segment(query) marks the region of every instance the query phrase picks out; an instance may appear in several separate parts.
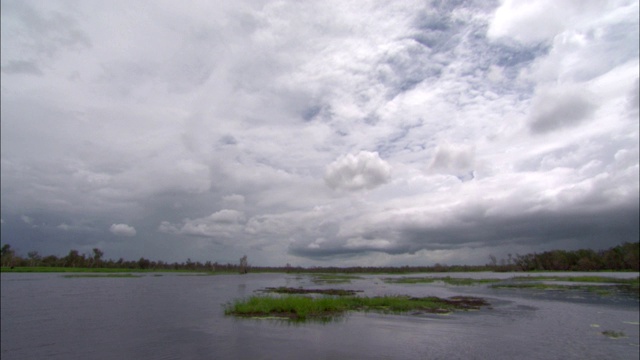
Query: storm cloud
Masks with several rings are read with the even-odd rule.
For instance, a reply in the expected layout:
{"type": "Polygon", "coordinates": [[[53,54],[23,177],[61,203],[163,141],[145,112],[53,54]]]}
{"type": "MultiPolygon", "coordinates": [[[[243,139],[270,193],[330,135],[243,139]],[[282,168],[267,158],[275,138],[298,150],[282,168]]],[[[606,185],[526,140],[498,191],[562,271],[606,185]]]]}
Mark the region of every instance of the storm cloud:
{"type": "Polygon", "coordinates": [[[399,1],[260,2],[250,1],[197,3],[145,1],[78,2],[2,0],[1,19],[1,239],[23,254],[32,250],[64,256],[72,248],[88,254],[97,246],[110,258],[235,262],[244,254],[255,265],[386,265],[486,263],[489,257],[554,249],[606,248],[638,239],[639,159],[638,116],[639,41],[638,0],[568,2],[466,1],[449,2],[399,1]]]}

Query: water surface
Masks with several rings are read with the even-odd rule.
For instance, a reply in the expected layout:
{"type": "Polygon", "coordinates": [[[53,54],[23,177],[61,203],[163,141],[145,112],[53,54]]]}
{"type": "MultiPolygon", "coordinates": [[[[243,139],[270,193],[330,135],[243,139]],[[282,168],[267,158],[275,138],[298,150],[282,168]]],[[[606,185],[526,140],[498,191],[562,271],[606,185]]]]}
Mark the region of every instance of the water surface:
{"type": "MultiPolygon", "coordinates": [[[[393,284],[383,281],[388,275],[365,275],[348,283],[318,284],[311,275],[283,274],[264,274],[195,276],[144,274],[139,278],[65,278],[63,274],[23,274],[3,273],[1,279],[1,355],[3,360],[20,359],[317,359],[638,359],[638,297],[619,295],[602,296],[588,291],[539,291],[527,289],[492,289],[490,285],[454,286],[441,283],[413,284],[393,284]],[[398,294],[447,297],[465,295],[484,297],[493,305],[488,309],[444,315],[395,315],[372,313],[351,313],[328,323],[292,323],[280,320],[239,319],[223,314],[223,305],[235,299],[253,295],[256,290],[278,286],[313,288],[337,288],[361,290],[363,296],[398,294]],[[601,333],[606,330],[623,332],[627,337],[612,340],[601,333]]],[[[424,274],[407,276],[447,276],[506,279],[523,273],[455,273],[451,274],[424,274]]],[[[636,277],[637,273],[602,273],[597,276],[636,277]]],[[[595,274],[553,273],[554,276],[578,276],[595,274]]]]}

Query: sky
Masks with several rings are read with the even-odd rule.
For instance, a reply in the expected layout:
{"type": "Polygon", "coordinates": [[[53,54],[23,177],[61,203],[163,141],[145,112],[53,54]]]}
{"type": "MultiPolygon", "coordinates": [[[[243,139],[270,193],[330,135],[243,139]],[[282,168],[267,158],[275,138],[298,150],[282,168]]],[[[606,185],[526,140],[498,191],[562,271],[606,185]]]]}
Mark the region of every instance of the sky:
{"type": "Polygon", "coordinates": [[[109,259],[236,262],[244,254],[254,266],[374,266],[488,264],[490,254],[498,257],[559,249],[605,249],[639,239],[639,6],[638,0],[436,1],[169,1],[1,0],[1,240],[24,256],[29,251],[64,256],[72,249],[88,254],[97,246],[109,259]]]}

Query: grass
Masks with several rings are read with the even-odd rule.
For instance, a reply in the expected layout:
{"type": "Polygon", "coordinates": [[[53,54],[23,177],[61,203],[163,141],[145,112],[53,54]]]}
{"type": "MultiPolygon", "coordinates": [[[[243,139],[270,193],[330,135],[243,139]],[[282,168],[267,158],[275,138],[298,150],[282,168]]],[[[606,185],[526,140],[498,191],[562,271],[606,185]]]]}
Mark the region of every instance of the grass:
{"type": "Polygon", "coordinates": [[[337,274],[315,274],[311,277],[313,282],[319,284],[332,284],[349,283],[353,280],[357,279],[361,279],[361,277],[353,275],[337,274]]]}
{"type": "Polygon", "coordinates": [[[517,284],[500,284],[492,285],[491,288],[506,289],[526,289],[545,290],[568,291],[585,291],[597,294],[603,296],[609,296],[615,294],[621,290],[625,292],[633,292],[625,287],[613,286],[599,286],[577,285],[547,284],[543,283],[521,283],[517,284]]]}
{"type": "Polygon", "coordinates": [[[279,287],[275,288],[273,287],[269,287],[260,291],[265,292],[283,294],[320,294],[324,295],[347,296],[352,296],[361,291],[350,290],[340,289],[308,289],[285,287],[279,287]]]}
{"type": "Polygon", "coordinates": [[[7,273],[133,273],[156,273],[160,272],[183,273],[195,273],[191,270],[151,269],[140,269],[118,268],[84,268],[62,267],[50,267],[42,266],[40,267],[13,267],[15,268],[4,267],[0,268],[0,272],[7,273]]]}
{"type": "Polygon", "coordinates": [[[602,334],[612,339],[624,338],[627,335],[623,332],[618,332],[610,330],[606,330],[602,332],[602,334]]]}
{"type": "Polygon", "coordinates": [[[640,277],[623,279],[619,278],[606,277],[600,276],[580,276],[576,277],[556,276],[526,276],[522,277],[513,277],[512,280],[521,281],[554,281],[575,282],[598,283],[608,283],[623,284],[627,284],[631,285],[640,283],[640,277]]]}
{"type": "Polygon", "coordinates": [[[521,281],[517,283],[494,284],[490,287],[495,288],[527,289],[568,291],[575,290],[586,291],[606,296],[621,292],[628,293],[640,296],[640,277],[628,279],[624,279],[595,276],[565,277],[542,276],[537,276],[533,277],[515,277],[509,280],[521,281]],[[576,285],[558,284],[552,282],[565,282],[596,283],[605,285],[576,285]],[[540,281],[547,281],[552,283],[538,282],[540,281]],[[614,285],[606,285],[608,284],[616,284],[614,285]]]}
{"type": "Polygon", "coordinates": [[[69,272],[78,273],[123,273],[138,272],[138,270],[129,269],[111,268],[83,268],[61,267],[16,267],[12,269],[10,268],[4,267],[0,270],[3,272],[26,273],[65,273],[69,272]]]}
{"type": "Polygon", "coordinates": [[[417,298],[404,296],[358,297],[353,296],[339,297],[323,297],[313,298],[294,295],[281,297],[263,296],[254,296],[226,305],[225,314],[243,317],[271,317],[284,318],[292,320],[325,319],[341,315],[348,311],[374,311],[386,313],[399,313],[411,311],[430,313],[447,313],[458,310],[478,309],[489,304],[484,300],[479,298],[465,297],[456,297],[445,299],[434,297],[417,298]]]}
{"type": "Polygon", "coordinates": [[[118,273],[114,274],[79,274],[65,275],[62,277],[69,278],[137,278],[141,277],[140,275],[136,275],[129,273],[118,273]]]}
{"type": "Polygon", "coordinates": [[[399,278],[387,278],[381,279],[387,283],[408,284],[429,283],[438,282],[442,282],[446,284],[460,286],[467,286],[479,284],[492,283],[502,281],[498,279],[479,279],[467,278],[445,277],[403,277],[399,278]]]}

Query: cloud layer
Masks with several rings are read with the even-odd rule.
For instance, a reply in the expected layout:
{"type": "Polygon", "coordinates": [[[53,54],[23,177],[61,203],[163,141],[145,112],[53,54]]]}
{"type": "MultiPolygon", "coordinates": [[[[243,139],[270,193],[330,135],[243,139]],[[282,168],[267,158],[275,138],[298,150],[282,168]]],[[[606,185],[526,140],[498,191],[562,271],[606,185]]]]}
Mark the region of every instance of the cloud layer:
{"type": "Polygon", "coordinates": [[[1,61],[2,81],[1,110],[2,239],[19,251],[64,254],[73,248],[87,252],[99,246],[109,258],[234,261],[246,253],[253,264],[345,265],[380,264],[487,263],[489,254],[523,253],[557,248],[606,247],[638,239],[638,104],[639,62],[638,1],[435,2],[405,1],[382,4],[373,1],[287,2],[216,2],[187,5],[162,1],[115,2],[13,1],[2,1],[1,61]]]}
{"type": "Polygon", "coordinates": [[[327,185],[334,189],[342,189],[350,191],[355,191],[365,189],[371,189],[388,182],[391,176],[391,168],[389,164],[380,158],[377,152],[360,151],[358,154],[354,155],[349,154],[341,157],[327,166],[324,179],[327,185]]]}

